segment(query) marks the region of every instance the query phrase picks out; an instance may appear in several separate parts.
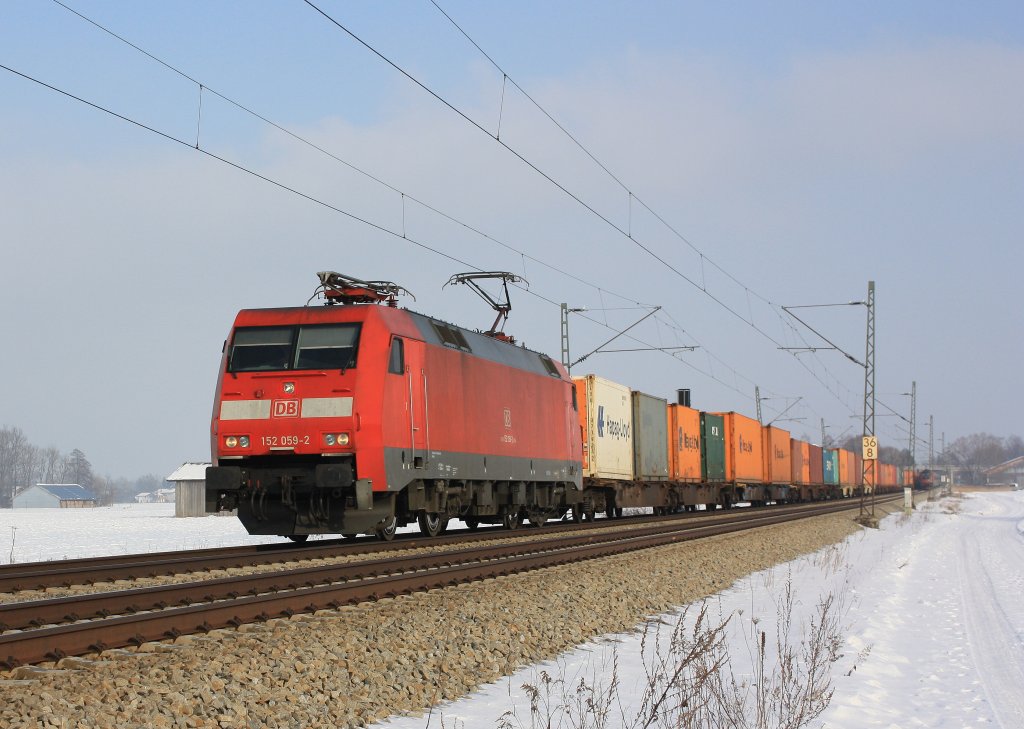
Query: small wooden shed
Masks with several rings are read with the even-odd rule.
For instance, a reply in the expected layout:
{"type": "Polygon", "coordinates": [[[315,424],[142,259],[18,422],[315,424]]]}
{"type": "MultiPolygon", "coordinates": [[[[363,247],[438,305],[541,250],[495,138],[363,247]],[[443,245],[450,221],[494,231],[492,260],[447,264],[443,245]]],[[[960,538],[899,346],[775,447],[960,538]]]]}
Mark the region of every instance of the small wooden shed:
{"type": "Polygon", "coordinates": [[[175,517],[205,517],[205,476],[206,468],[212,464],[205,462],[185,462],[165,479],[175,490],[175,517]]]}

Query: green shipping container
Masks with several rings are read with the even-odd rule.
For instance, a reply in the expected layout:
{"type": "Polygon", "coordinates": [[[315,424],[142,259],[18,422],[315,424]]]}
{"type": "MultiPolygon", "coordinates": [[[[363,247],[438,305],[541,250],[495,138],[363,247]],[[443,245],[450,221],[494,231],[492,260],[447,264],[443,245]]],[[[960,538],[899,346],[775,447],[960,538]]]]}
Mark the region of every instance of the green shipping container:
{"type": "Polygon", "coordinates": [[[825,484],[832,485],[839,485],[839,457],[838,450],[834,449],[823,449],[823,480],[825,484]]]}
{"type": "Polygon", "coordinates": [[[700,416],[701,446],[701,474],[703,482],[708,483],[723,482],[725,478],[725,430],[723,417],[702,412],[700,416]]]}

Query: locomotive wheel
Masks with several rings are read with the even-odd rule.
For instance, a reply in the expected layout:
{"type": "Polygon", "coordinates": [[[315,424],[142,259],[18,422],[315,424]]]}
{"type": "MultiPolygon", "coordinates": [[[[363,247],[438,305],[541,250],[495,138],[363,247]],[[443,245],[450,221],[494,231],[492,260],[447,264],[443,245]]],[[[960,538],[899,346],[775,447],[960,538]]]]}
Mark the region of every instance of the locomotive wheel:
{"type": "Polygon", "coordinates": [[[538,528],[542,527],[547,523],[547,518],[544,514],[539,513],[530,515],[529,520],[532,525],[538,528]]]}
{"type": "Polygon", "coordinates": [[[517,511],[513,513],[506,513],[503,517],[503,525],[505,529],[513,530],[517,529],[521,526],[523,519],[521,512],[517,511]]]}
{"type": "Polygon", "coordinates": [[[307,541],[309,535],[303,534],[294,534],[292,535],[287,535],[287,538],[292,541],[298,543],[302,543],[307,541]]]}
{"type": "Polygon", "coordinates": [[[375,528],[375,533],[378,539],[385,541],[392,541],[395,535],[397,528],[397,521],[395,517],[391,516],[379,522],[375,528]]]}
{"type": "Polygon", "coordinates": [[[471,531],[476,531],[480,525],[480,521],[474,517],[467,517],[463,520],[467,527],[471,531]]]}
{"type": "Polygon", "coordinates": [[[418,516],[418,522],[421,532],[426,536],[431,537],[435,537],[442,533],[447,522],[437,513],[420,512],[418,516]]]}
{"type": "Polygon", "coordinates": [[[583,507],[579,504],[575,504],[571,509],[571,521],[575,523],[580,523],[584,520],[585,514],[583,507]]]}

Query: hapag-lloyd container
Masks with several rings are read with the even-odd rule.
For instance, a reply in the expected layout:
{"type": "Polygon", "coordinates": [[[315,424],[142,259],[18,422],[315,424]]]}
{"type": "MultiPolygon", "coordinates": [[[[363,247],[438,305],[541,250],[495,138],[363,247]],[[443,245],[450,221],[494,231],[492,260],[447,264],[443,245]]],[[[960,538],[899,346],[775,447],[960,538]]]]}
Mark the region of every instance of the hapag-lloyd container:
{"type": "Polygon", "coordinates": [[[583,477],[633,480],[634,464],[631,389],[592,374],[574,379],[577,389],[577,400],[584,444],[583,477]]]}
{"type": "Polygon", "coordinates": [[[733,483],[764,483],[764,463],[761,432],[763,426],[757,421],[735,412],[717,413],[723,418],[725,427],[725,481],[733,483]]]}
{"type": "Polygon", "coordinates": [[[800,485],[806,485],[811,483],[810,476],[809,449],[809,444],[805,441],[797,439],[791,439],[791,461],[792,483],[800,485]]]}
{"type": "Polygon", "coordinates": [[[762,432],[762,445],[765,463],[764,467],[765,483],[787,485],[792,483],[792,465],[791,436],[789,432],[772,426],[764,426],[762,432]]]}
{"type": "Polygon", "coordinates": [[[809,444],[809,458],[808,458],[810,474],[810,483],[816,486],[824,484],[823,471],[823,466],[822,447],[814,444],[809,444]]]}
{"type": "Polygon", "coordinates": [[[701,470],[701,451],[702,447],[701,428],[701,420],[699,411],[680,405],[672,404],[667,406],[666,416],[667,426],[667,439],[669,458],[669,477],[673,482],[700,483],[702,479],[701,470]]]}
{"type": "Polygon", "coordinates": [[[669,478],[669,460],[667,448],[667,424],[666,415],[667,401],[633,390],[632,395],[633,445],[634,449],[634,474],[636,479],[643,481],[663,481],[669,478]]]}

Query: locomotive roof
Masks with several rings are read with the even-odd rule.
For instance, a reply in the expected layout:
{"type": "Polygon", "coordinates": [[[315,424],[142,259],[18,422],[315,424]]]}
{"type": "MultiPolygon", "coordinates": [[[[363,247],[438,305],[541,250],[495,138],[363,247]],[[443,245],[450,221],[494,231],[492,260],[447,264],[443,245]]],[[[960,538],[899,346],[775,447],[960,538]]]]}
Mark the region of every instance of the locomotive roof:
{"type": "Polygon", "coordinates": [[[235,326],[257,326],[354,321],[361,321],[367,317],[359,315],[372,311],[380,313],[385,320],[388,316],[387,312],[400,312],[408,316],[415,325],[423,340],[431,344],[467,353],[485,359],[539,374],[560,377],[554,360],[544,353],[529,349],[522,345],[511,344],[479,332],[404,308],[394,308],[372,304],[355,304],[346,306],[323,307],[306,306],[240,310],[235,321],[235,326]],[[338,316],[343,313],[356,312],[354,316],[346,315],[338,316]],[[450,332],[459,332],[453,338],[450,332]],[[457,341],[460,333],[462,341],[457,341]]]}

